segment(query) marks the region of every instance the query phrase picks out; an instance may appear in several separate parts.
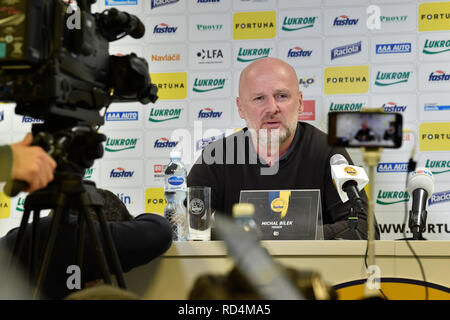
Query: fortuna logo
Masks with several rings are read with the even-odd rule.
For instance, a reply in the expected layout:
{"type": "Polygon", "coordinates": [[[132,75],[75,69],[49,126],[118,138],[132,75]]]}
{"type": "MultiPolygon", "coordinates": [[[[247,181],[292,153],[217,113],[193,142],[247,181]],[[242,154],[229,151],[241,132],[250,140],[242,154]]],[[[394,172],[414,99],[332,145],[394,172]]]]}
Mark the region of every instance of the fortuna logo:
{"type": "Polygon", "coordinates": [[[116,139],[112,139],[108,137],[106,143],[105,150],[109,152],[117,152],[131,149],[135,149],[138,139],[139,138],[129,138],[125,139],[121,138],[116,139]]]}
{"type": "Polygon", "coordinates": [[[42,120],[27,116],[23,116],[22,121],[22,123],[44,123],[44,121],[42,120]]]}
{"type": "Polygon", "coordinates": [[[151,0],[151,9],[157,8],[163,6],[173,4],[179,2],[179,0],[151,0]]]}
{"type": "Polygon", "coordinates": [[[327,83],[331,83],[329,82],[336,83],[348,83],[363,82],[367,82],[367,81],[366,77],[362,76],[364,77],[339,77],[327,78],[327,83]]]}
{"type": "Polygon", "coordinates": [[[376,54],[386,54],[405,53],[410,53],[411,51],[411,43],[393,43],[391,44],[377,44],[376,47],[376,54]]]}
{"type": "Polygon", "coordinates": [[[436,13],[434,14],[422,14],[421,16],[421,20],[433,20],[446,19],[446,20],[450,19],[450,13],[436,13]]]}
{"type": "Polygon", "coordinates": [[[439,133],[441,134],[433,133],[435,134],[430,133],[428,134],[422,134],[422,140],[450,140],[450,133],[439,133]]]}
{"type": "Polygon", "coordinates": [[[112,169],[110,173],[110,178],[130,178],[134,175],[134,171],[127,171],[124,169],[120,167],[114,169],[112,169]]]}
{"type": "Polygon", "coordinates": [[[178,119],[180,118],[181,112],[183,109],[179,108],[175,109],[158,109],[152,108],[150,112],[150,115],[148,120],[151,122],[162,122],[171,120],[178,119]]]}
{"type": "Polygon", "coordinates": [[[157,83],[158,89],[173,89],[184,88],[184,83],[180,82],[182,83],[157,83]]]}
{"type": "Polygon", "coordinates": [[[235,28],[236,30],[241,29],[251,29],[256,28],[260,29],[265,28],[273,28],[275,27],[273,23],[271,22],[255,22],[251,23],[245,23],[235,24],[235,28]]]}
{"type": "Polygon", "coordinates": [[[283,31],[295,31],[308,28],[312,28],[314,25],[317,17],[284,17],[282,28],[283,31]]]}
{"type": "Polygon", "coordinates": [[[194,92],[202,93],[211,91],[223,89],[225,84],[226,79],[201,79],[195,78],[193,89],[194,92]],[[208,88],[203,88],[205,87],[210,87],[208,88]]]}
{"type": "Polygon", "coordinates": [[[409,193],[408,192],[400,191],[387,191],[379,190],[377,198],[376,203],[382,205],[390,205],[403,202],[408,202],[410,197],[409,193]]]}
{"type": "Polygon", "coordinates": [[[354,26],[358,24],[359,19],[350,19],[349,17],[345,15],[341,15],[341,16],[335,18],[333,24],[333,26],[354,26]]]}
{"type": "Polygon", "coordinates": [[[428,205],[432,205],[437,204],[442,202],[446,202],[450,201],[450,190],[448,191],[444,191],[436,193],[433,194],[428,201],[428,205]]]}
{"type": "Polygon", "coordinates": [[[342,57],[354,54],[361,52],[361,41],[358,42],[353,44],[351,44],[342,46],[335,48],[331,50],[331,60],[335,59],[336,58],[342,57]]]}
{"type": "Polygon", "coordinates": [[[160,24],[155,26],[153,32],[153,34],[160,34],[175,33],[178,28],[179,27],[170,27],[165,23],[160,23],[160,24]]]}
{"type": "Polygon", "coordinates": [[[214,112],[212,108],[207,107],[199,111],[198,117],[199,119],[208,118],[220,118],[223,112],[214,112]]]}
{"type": "Polygon", "coordinates": [[[237,61],[242,62],[249,62],[262,58],[268,57],[271,51],[271,48],[267,48],[249,49],[240,48],[238,54],[237,61]]]}
{"type": "Polygon", "coordinates": [[[425,166],[427,168],[432,169],[434,170],[429,170],[433,173],[431,174],[438,174],[450,172],[450,160],[446,161],[447,160],[435,160],[427,159],[425,166]]]}
{"type": "Polygon", "coordinates": [[[377,74],[376,78],[375,85],[380,86],[387,86],[399,84],[408,82],[411,72],[380,72],[380,70],[377,74]]]}
{"type": "Polygon", "coordinates": [[[160,138],[156,140],[154,144],[154,148],[161,148],[159,149],[166,148],[171,148],[175,147],[179,143],[178,141],[174,142],[170,141],[166,138],[160,138]]]}
{"type": "Polygon", "coordinates": [[[213,25],[209,25],[197,24],[196,26],[198,31],[217,31],[222,30],[223,26],[223,24],[213,25]]]}
{"type": "Polygon", "coordinates": [[[364,105],[364,103],[340,103],[334,104],[336,103],[331,102],[330,106],[329,111],[360,111],[361,109],[364,105]]]}
{"type": "Polygon", "coordinates": [[[426,39],[423,50],[423,53],[431,55],[432,54],[439,54],[448,51],[450,51],[450,40],[432,40],[426,39]],[[435,49],[436,50],[431,50],[431,49],[435,49]]]}
{"type": "Polygon", "coordinates": [[[434,82],[449,81],[450,79],[450,74],[446,74],[445,72],[441,70],[437,70],[437,71],[431,73],[428,80],[430,82],[434,82]]]}
{"type": "Polygon", "coordinates": [[[384,104],[383,103],[382,108],[383,108],[385,112],[405,112],[407,108],[407,106],[400,106],[398,105],[394,102],[388,102],[384,104]]]}
{"type": "Polygon", "coordinates": [[[107,112],[106,115],[106,121],[137,121],[139,117],[138,116],[138,112],[136,111],[131,111],[129,112],[107,112]]]}
{"type": "Polygon", "coordinates": [[[408,163],[406,162],[400,162],[396,163],[379,163],[377,167],[377,172],[380,173],[387,173],[404,172],[408,172],[408,163]]]}
{"type": "Polygon", "coordinates": [[[306,57],[310,57],[312,53],[312,50],[304,50],[300,47],[295,47],[288,50],[287,57],[290,58],[306,57]]]}

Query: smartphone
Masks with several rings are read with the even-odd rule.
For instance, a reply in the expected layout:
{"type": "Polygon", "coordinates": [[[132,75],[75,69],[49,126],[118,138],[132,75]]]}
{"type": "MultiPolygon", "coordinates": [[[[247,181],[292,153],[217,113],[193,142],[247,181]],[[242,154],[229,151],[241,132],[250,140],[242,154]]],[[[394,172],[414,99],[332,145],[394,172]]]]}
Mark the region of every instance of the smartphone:
{"type": "Polygon", "coordinates": [[[400,148],[402,144],[402,131],[403,124],[402,115],[398,113],[387,113],[375,111],[373,112],[332,112],[328,113],[328,139],[329,145],[347,147],[353,148],[366,147],[400,148]]]}

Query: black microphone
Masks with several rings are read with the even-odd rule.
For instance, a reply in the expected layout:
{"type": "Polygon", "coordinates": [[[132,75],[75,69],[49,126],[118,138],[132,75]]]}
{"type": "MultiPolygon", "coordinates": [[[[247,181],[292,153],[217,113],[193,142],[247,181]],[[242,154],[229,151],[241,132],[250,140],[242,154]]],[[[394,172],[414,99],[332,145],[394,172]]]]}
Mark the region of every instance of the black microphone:
{"type": "Polygon", "coordinates": [[[427,168],[419,168],[412,173],[407,185],[407,190],[412,196],[412,206],[410,212],[409,221],[408,225],[413,234],[413,240],[419,240],[423,239],[422,234],[425,230],[427,216],[426,203],[433,193],[434,187],[434,179],[432,174],[427,168]]]}

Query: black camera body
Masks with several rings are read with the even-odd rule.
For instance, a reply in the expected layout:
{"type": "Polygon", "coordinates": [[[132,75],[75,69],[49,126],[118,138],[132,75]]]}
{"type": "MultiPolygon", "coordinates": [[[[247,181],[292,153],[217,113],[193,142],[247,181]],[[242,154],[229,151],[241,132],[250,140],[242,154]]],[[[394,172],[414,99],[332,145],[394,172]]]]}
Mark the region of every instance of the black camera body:
{"type": "Polygon", "coordinates": [[[99,111],[113,102],[136,101],[143,103],[155,102],[157,98],[157,87],[151,83],[147,62],[133,54],[121,56],[109,56],[109,42],[128,35],[141,38],[146,30],[137,17],[113,8],[100,13],[91,14],[91,0],[74,1],[52,0],[20,0],[8,6],[0,6],[0,101],[16,102],[16,113],[44,120],[63,118],[73,126],[81,122],[93,125],[101,125],[105,122],[99,111]]]}

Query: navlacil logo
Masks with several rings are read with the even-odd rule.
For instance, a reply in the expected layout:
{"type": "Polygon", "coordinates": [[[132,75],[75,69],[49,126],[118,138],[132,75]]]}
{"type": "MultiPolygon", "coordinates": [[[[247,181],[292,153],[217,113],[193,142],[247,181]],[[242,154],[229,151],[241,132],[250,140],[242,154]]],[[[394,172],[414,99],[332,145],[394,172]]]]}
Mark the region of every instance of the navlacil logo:
{"type": "Polygon", "coordinates": [[[32,123],[30,124],[39,123],[44,123],[44,121],[42,120],[27,116],[23,116],[22,121],[22,123],[32,123]]]}
{"type": "Polygon", "coordinates": [[[170,141],[169,139],[165,138],[160,138],[156,140],[154,144],[154,148],[163,149],[168,148],[172,148],[177,146],[178,142],[176,141],[170,141]]]}
{"type": "Polygon", "coordinates": [[[437,71],[431,72],[431,73],[428,80],[430,81],[428,82],[438,82],[449,81],[450,79],[450,74],[446,74],[444,71],[440,70],[435,70],[437,71]]]}
{"type": "Polygon", "coordinates": [[[154,9],[163,6],[173,4],[179,2],[179,0],[151,0],[151,9],[154,9]]]}
{"type": "Polygon", "coordinates": [[[389,44],[377,44],[376,47],[376,54],[386,54],[407,53],[411,53],[411,43],[393,43],[389,44]]]}
{"type": "Polygon", "coordinates": [[[396,163],[379,163],[377,167],[377,172],[380,173],[391,173],[408,172],[408,163],[406,162],[398,162],[396,163]]]}
{"type": "Polygon", "coordinates": [[[331,50],[331,60],[342,57],[354,54],[361,52],[362,48],[361,41],[359,41],[359,42],[351,44],[338,47],[331,50]]]}
{"type": "Polygon", "coordinates": [[[436,193],[433,194],[428,201],[428,205],[430,206],[431,205],[438,204],[444,202],[449,202],[450,200],[450,190],[446,191],[444,191],[436,193]]]}
{"type": "Polygon", "coordinates": [[[213,118],[217,119],[222,117],[223,112],[215,112],[212,108],[206,107],[199,111],[198,118],[199,119],[209,119],[213,118]]]}
{"type": "Polygon", "coordinates": [[[388,102],[384,104],[383,103],[382,108],[383,108],[385,112],[405,112],[407,108],[407,106],[398,105],[397,103],[393,102],[388,102]]]}
{"type": "Polygon", "coordinates": [[[344,26],[356,26],[358,23],[359,19],[351,19],[347,16],[346,15],[342,15],[340,16],[335,18],[333,24],[333,26],[339,26],[337,27],[344,26]]]}
{"type": "Polygon", "coordinates": [[[300,47],[296,46],[296,47],[289,49],[288,54],[287,52],[287,57],[290,58],[291,58],[310,57],[312,53],[312,50],[304,50],[300,47]]]}
{"type": "Polygon", "coordinates": [[[153,34],[167,34],[176,33],[178,27],[169,27],[169,25],[165,23],[160,23],[154,27],[153,34]]]}
{"type": "Polygon", "coordinates": [[[139,116],[137,111],[130,111],[128,112],[107,112],[105,118],[106,121],[138,121],[139,116]]]}
{"type": "Polygon", "coordinates": [[[128,5],[136,5],[138,4],[138,0],[105,0],[105,5],[107,6],[111,6],[128,5]]]}
{"type": "Polygon", "coordinates": [[[127,171],[123,168],[122,167],[118,167],[116,168],[111,170],[110,174],[110,178],[130,178],[134,175],[134,171],[127,171]]]}

